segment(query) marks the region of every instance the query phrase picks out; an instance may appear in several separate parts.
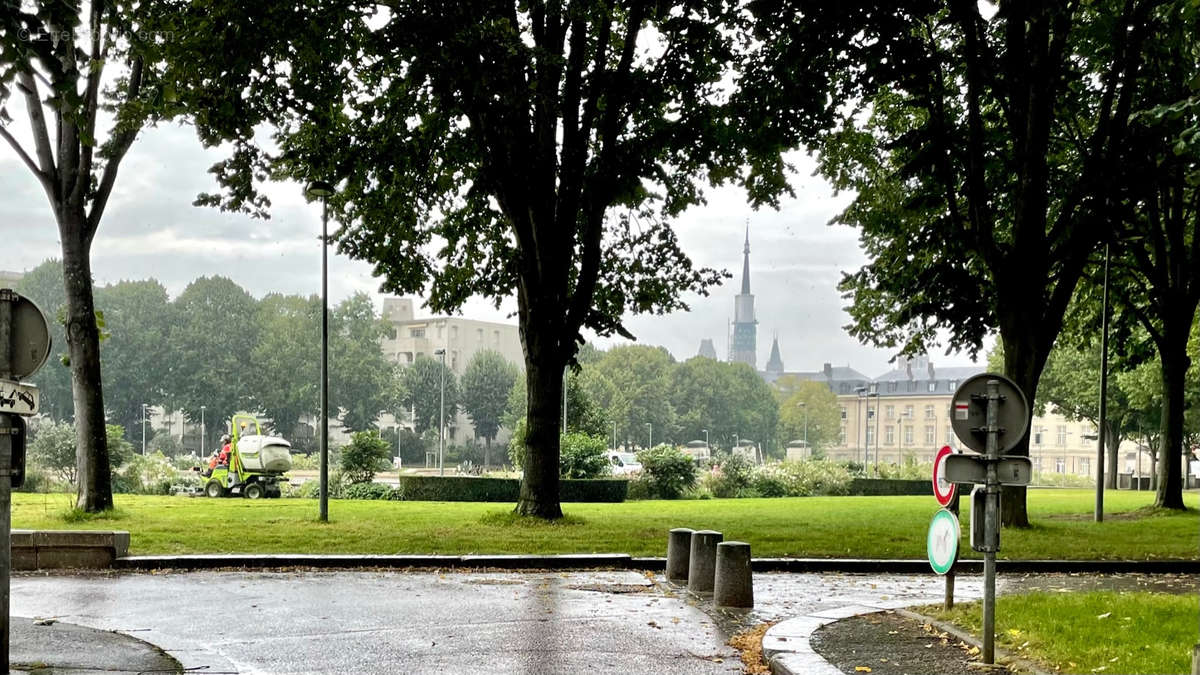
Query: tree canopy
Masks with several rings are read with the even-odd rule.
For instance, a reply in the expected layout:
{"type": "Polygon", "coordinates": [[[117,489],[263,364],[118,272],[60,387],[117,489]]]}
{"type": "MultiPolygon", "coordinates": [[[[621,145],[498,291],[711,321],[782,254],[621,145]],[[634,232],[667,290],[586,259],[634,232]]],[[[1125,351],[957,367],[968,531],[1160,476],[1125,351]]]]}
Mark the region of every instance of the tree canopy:
{"type": "MultiPolygon", "coordinates": [[[[744,3],[706,1],[683,4],[582,0],[566,3],[403,3],[380,13],[374,3],[305,4],[286,10],[227,0],[195,8],[179,0],[162,4],[190,17],[203,13],[185,42],[208,40],[213,45],[207,59],[177,70],[202,139],[210,143],[233,139],[233,155],[215,169],[227,192],[202,201],[255,212],[266,206],[255,188],[261,176],[330,180],[342,188],[329,202],[341,251],[372,262],[389,293],[428,293],[432,310],[451,312],[476,295],[498,300],[517,295],[528,386],[530,459],[522,483],[517,512],[549,518],[562,516],[558,500],[559,407],[563,368],[573,361],[585,327],[600,335],[627,334],[623,315],[684,309],[683,292],[706,292],[722,275],[695,267],[679,246],[669,220],[703,200],[705,186],[732,182],[746,187],[753,205],[772,204],[787,188],[783,150],[792,145],[789,129],[752,123],[760,103],[738,96],[738,75],[758,51],[744,3]],[[274,155],[256,145],[255,128],[266,121],[274,125],[274,155]],[[227,38],[253,25],[255,40],[227,38]]],[[[817,100],[792,81],[792,111],[817,100]]]]}

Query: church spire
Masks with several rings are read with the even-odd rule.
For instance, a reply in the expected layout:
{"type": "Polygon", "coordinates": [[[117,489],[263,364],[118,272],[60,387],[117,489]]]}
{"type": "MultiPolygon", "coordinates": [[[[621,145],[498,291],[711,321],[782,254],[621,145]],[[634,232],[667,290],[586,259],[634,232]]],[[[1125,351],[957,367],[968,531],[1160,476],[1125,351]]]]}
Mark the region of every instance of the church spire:
{"type": "Polygon", "coordinates": [[[742,281],[741,295],[750,295],[750,277],[749,256],[750,250],[748,236],[748,222],[746,228],[746,234],[744,248],[744,261],[742,281]]]}

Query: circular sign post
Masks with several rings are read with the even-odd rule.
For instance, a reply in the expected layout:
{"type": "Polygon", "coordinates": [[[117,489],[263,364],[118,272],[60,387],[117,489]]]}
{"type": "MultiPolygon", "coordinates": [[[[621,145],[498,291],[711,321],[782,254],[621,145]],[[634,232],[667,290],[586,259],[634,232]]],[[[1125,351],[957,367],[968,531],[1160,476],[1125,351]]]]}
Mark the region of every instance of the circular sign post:
{"type": "Polygon", "coordinates": [[[11,372],[9,376],[14,382],[35,374],[44,364],[49,356],[51,345],[49,325],[44,314],[34,302],[13,292],[9,289],[3,287],[0,291],[0,302],[11,302],[10,318],[11,361],[9,365],[11,372]]]}
{"type": "Polygon", "coordinates": [[[945,509],[941,509],[934,514],[927,537],[927,556],[933,570],[940,575],[945,575],[951,570],[957,558],[957,549],[961,531],[959,522],[952,512],[945,509]]]}
{"type": "Polygon", "coordinates": [[[932,482],[934,495],[940,505],[944,507],[948,506],[954,498],[957,489],[956,484],[946,480],[945,469],[946,458],[954,452],[949,446],[944,446],[936,453],[933,465],[933,475],[932,482]]]}
{"type": "Polygon", "coordinates": [[[951,412],[951,426],[957,438],[968,448],[980,453],[986,452],[987,403],[986,399],[988,382],[993,380],[998,382],[1002,400],[997,412],[997,422],[1001,430],[998,440],[1000,455],[1010,451],[1019,443],[1029,422],[1029,406],[1025,395],[1013,381],[1001,375],[993,373],[983,373],[972,377],[962,382],[952,397],[951,412]]]}

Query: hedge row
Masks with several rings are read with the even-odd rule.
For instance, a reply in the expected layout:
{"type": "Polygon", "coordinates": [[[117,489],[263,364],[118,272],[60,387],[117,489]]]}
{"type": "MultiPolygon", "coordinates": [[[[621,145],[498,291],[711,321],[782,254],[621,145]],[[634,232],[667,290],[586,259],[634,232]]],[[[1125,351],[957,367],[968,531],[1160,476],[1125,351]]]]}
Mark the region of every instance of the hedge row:
{"type": "Polygon", "coordinates": [[[849,489],[849,495],[879,496],[920,495],[932,496],[932,477],[928,480],[882,479],[854,478],[851,482],[849,489]]]}
{"type": "MultiPolygon", "coordinates": [[[[452,476],[448,477],[426,476],[401,476],[393,498],[408,501],[517,502],[519,495],[520,479],[452,476]]],[[[628,481],[623,479],[596,479],[592,480],[560,480],[560,501],[565,502],[623,502],[627,496],[628,481]]]]}

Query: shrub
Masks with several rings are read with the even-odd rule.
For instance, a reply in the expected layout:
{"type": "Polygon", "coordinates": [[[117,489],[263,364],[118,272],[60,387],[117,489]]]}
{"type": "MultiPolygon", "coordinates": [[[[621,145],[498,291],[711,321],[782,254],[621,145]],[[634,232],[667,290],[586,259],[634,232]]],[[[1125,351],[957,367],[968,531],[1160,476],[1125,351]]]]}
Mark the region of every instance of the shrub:
{"type": "Polygon", "coordinates": [[[648,482],[652,494],[664,499],[677,499],[687,490],[696,485],[695,464],[691,457],[685,454],[675,447],[663,444],[638,453],[638,460],[643,466],[643,472],[648,482]]]}
{"type": "Polygon", "coordinates": [[[750,496],[746,494],[752,485],[752,473],[755,467],[748,459],[737,455],[730,455],[723,458],[720,464],[715,465],[706,475],[703,484],[711,493],[713,497],[722,498],[732,498],[750,496]]]}
{"type": "Polygon", "coordinates": [[[147,456],[132,455],[118,471],[114,472],[112,486],[113,492],[122,493],[158,495],[168,495],[172,484],[178,482],[178,472],[175,468],[172,461],[159,451],[147,456]]]}
{"type": "Polygon", "coordinates": [[[646,500],[654,497],[649,476],[643,473],[627,481],[627,499],[632,500],[646,500]]]}
{"type": "MultiPolygon", "coordinates": [[[[289,496],[314,499],[319,498],[320,485],[318,479],[306,480],[300,486],[291,488],[289,492],[289,496]]],[[[333,470],[329,472],[328,482],[329,498],[334,499],[342,498],[346,486],[342,472],[339,470],[333,470]]]]}
{"type": "Polygon", "coordinates": [[[508,452],[509,460],[515,468],[519,469],[523,468],[527,454],[527,448],[525,443],[527,431],[527,419],[523,417],[518,421],[508,444],[508,452]]]}
{"type": "Polygon", "coordinates": [[[761,467],[753,473],[751,489],[761,497],[782,497],[789,496],[789,487],[785,476],[777,469],[778,465],[771,465],[761,467]]]}
{"type": "Polygon", "coordinates": [[[45,422],[38,425],[28,446],[27,475],[38,469],[54,474],[58,480],[74,484],[77,465],[75,431],[73,425],[66,422],[45,422]]]}
{"type": "Polygon", "coordinates": [[[340,466],[348,482],[352,484],[371,482],[376,471],[387,462],[390,456],[390,447],[380,436],[378,430],[372,429],[353,433],[351,437],[351,442],[342,448],[340,460],[340,466]]]}
{"type": "Polygon", "coordinates": [[[318,470],[320,461],[318,452],[311,454],[292,454],[291,459],[292,470],[318,470]]]}
{"type": "Polygon", "coordinates": [[[348,499],[371,500],[398,500],[399,496],[396,490],[389,486],[384,484],[371,482],[360,482],[356,483],[352,483],[343,490],[341,498],[348,499]]]}
{"type": "Polygon", "coordinates": [[[803,460],[805,461],[786,462],[776,465],[773,469],[787,486],[787,496],[836,495],[848,494],[852,477],[845,465],[824,460],[803,460]]]}
{"type": "Polygon", "coordinates": [[[569,479],[591,479],[606,475],[610,472],[610,465],[606,457],[607,449],[606,439],[581,433],[569,433],[561,437],[560,464],[560,476],[569,479]]]}

